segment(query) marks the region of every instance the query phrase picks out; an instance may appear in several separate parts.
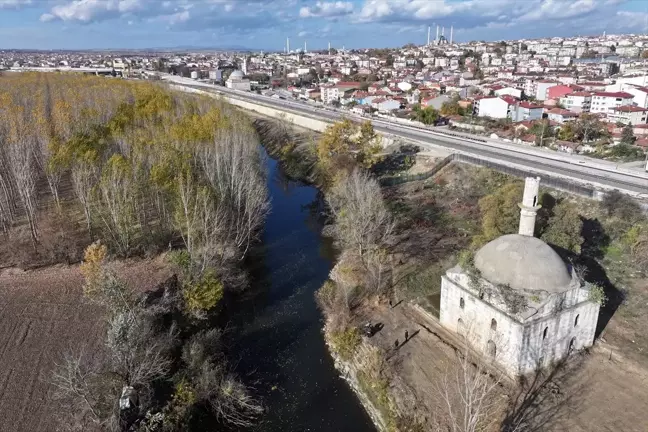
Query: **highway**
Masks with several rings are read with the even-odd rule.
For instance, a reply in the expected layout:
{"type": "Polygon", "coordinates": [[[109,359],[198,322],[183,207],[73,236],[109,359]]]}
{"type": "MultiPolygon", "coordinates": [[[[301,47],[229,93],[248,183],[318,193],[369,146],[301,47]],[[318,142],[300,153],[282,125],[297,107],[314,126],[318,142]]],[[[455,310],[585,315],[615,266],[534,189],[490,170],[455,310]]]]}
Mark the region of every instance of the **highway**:
{"type": "Polygon", "coordinates": [[[238,91],[193,80],[167,75],[163,79],[180,85],[223,94],[238,99],[306,117],[329,122],[338,121],[342,116],[360,121],[371,120],[376,131],[415,141],[422,146],[440,147],[472,156],[490,159],[497,162],[519,167],[539,173],[565,178],[580,184],[588,184],[596,188],[617,189],[644,198],[648,198],[648,173],[619,169],[613,163],[577,155],[556,152],[551,150],[506,143],[476,136],[468,136],[464,134],[450,134],[375,118],[364,117],[345,111],[332,110],[306,103],[264,96],[254,93],[238,91]]]}

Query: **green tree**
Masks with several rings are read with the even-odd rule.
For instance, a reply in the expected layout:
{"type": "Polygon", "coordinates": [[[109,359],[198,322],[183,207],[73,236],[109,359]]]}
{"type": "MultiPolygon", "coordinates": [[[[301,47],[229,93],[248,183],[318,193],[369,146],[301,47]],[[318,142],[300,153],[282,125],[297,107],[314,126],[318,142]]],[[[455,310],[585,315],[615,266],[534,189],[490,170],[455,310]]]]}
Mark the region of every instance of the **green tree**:
{"type": "Polygon", "coordinates": [[[519,224],[519,216],[520,210],[518,204],[521,200],[523,189],[523,184],[517,181],[508,183],[496,190],[493,194],[483,197],[479,202],[481,217],[482,232],[473,239],[473,246],[480,246],[500,236],[517,232],[519,224]]]}
{"type": "Polygon", "coordinates": [[[582,234],[583,222],[580,216],[576,205],[565,200],[562,200],[557,203],[553,209],[553,213],[549,218],[547,225],[542,234],[541,238],[548,243],[565,249],[575,253],[580,253],[583,240],[582,234]]]}
{"type": "Polygon", "coordinates": [[[412,113],[415,120],[419,121],[424,124],[428,125],[432,125],[438,120],[439,116],[439,112],[432,107],[427,107],[423,108],[418,104],[414,105],[412,113]]]}
{"type": "Polygon", "coordinates": [[[636,138],[633,131],[632,123],[629,123],[623,127],[621,140],[621,144],[631,145],[635,143],[636,138]]]}

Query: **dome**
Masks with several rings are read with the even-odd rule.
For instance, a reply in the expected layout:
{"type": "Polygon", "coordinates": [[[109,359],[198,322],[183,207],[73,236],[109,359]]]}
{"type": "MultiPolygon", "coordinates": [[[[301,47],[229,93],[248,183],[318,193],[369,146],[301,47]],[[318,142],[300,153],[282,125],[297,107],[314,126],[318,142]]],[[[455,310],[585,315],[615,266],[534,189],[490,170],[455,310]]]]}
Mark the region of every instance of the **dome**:
{"type": "Polygon", "coordinates": [[[243,78],[244,76],[243,72],[239,70],[235,70],[231,73],[230,78],[243,78]]]}
{"type": "Polygon", "coordinates": [[[570,285],[572,280],[569,269],[557,253],[547,244],[538,238],[516,234],[502,236],[486,244],[476,253],[474,261],[476,268],[480,271],[483,278],[496,285],[507,285],[516,290],[537,290],[555,293],[566,291],[570,285]]]}

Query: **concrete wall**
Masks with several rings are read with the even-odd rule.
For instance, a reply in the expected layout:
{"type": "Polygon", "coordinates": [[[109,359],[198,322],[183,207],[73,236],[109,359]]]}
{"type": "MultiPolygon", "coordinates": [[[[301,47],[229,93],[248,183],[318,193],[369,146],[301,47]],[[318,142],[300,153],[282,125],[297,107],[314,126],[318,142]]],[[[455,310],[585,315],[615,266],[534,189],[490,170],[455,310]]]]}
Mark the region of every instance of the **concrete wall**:
{"type": "Polygon", "coordinates": [[[523,337],[523,326],[510,317],[480,299],[472,293],[443,275],[441,287],[440,318],[441,325],[452,331],[465,337],[467,342],[486,357],[490,356],[489,347],[489,340],[495,345],[495,360],[510,376],[518,376],[518,365],[523,337]],[[496,320],[496,329],[492,328],[492,319],[496,320]],[[463,309],[461,306],[463,298],[463,309]]]}
{"type": "Polygon", "coordinates": [[[570,307],[568,300],[565,305],[565,309],[558,311],[552,311],[551,315],[538,320],[522,323],[477,297],[473,292],[468,290],[444,275],[441,282],[440,322],[442,326],[466,338],[467,342],[486,357],[490,356],[489,343],[493,343],[496,348],[494,360],[512,376],[522,375],[534,372],[540,367],[546,367],[568,355],[571,342],[573,338],[572,349],[577,350],[593,345],[599,310],[599,305],[589,301],[583,301],[570,307]],[[578,316],[578,325],[574,324],[578,316]],[[491,323],[496,322],[495,329],[491,323]]]}
{"type": "Polygon", "coordinates": [[[591,302],[585,301],[571,308],[563,310],[559,313],[547,318],[536,321],[525,326],[524,330],[522,348],[520,354],[520,365],[522,373],[527,373],[535,371],[538,365],[545,367],[565,357],[569,354],[570,341],[574,338],[573,350],[589,347],[593,344],[598,317],[599,305],[591,302]],[[578,315],[578,325],[574,324],[578,315]],[[547,332],[545,338],[545,328],[547,332]]]}
{"type": "MultiPolygon", "coordinates": [[[[252,111],[265,116],[284,120],[291,124],[311,130],[319,132],[324,132],[331,123],[325,121],[280,110],[267,106],[255,103],[248,102],[243,100],[231,97],[225,94],[220,94],[182,86],[170,84],[169,87],[174,90],[205,95],[216,99],[220,99],[233,105],[245,110],[252,111]]],[[[381,133],[382,139],[382,146],[387,147],[395,143],[402,141],[401,139],[387,134],[381,133]]]]}

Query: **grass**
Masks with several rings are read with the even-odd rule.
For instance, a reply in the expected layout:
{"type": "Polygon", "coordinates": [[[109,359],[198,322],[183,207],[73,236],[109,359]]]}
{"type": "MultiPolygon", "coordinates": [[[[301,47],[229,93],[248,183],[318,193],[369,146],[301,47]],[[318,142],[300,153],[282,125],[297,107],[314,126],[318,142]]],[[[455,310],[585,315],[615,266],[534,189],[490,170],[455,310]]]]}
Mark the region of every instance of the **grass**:
{"type": "Polygon", "coordinates": [[[348,362],[352,360],[361,342],[361,337],[358,329],[354,327],[349,327],[344,330],[332,332],[330,336],[330,339],[333,351],[344,361],[348,362]]]}
{"type": "Polygon", "coordinates": [[[367,373],[358,370],[357,379],[361,391],[370,401],[375,409],[379,411],[382,419],[385,424],[387,431],[394,432],[398,431],[398,418],[388,393],[389,387],[389,382],[384,378],[373,378],[367,373]]]}

